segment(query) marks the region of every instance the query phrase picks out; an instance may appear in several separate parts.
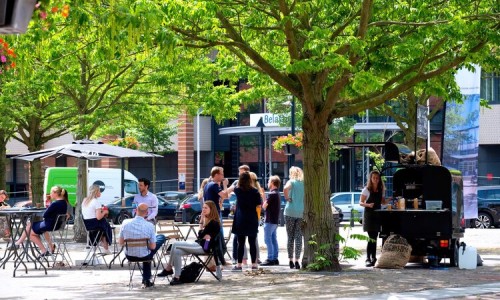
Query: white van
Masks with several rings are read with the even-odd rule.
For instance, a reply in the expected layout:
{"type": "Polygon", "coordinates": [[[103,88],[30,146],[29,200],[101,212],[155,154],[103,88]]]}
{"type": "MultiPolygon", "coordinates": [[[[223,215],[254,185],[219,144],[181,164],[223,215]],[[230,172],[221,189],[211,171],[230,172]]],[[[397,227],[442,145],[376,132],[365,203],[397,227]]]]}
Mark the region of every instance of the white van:
{"type": "MultiPolygon", "coordinates": [[[[107,168],[88,168],[87,183],[87,188],[94,184],[100,185],[101,190],[101,196],[99,200],[101,204],[107,205],[115,201],[121,197],[121,169],[107,168]]],[[[77,173],[78,171],[76,167],[52,167],[46,169],[44,183],[44,196],[50,194],[51,187],[56,186],[60,186],[67,190],[69,201],[72,206],[75,206],[76,202],[77,180],[77,173]]],[[[125,170],[124,173],[124,195],[125,197],[139,193],[138,186],[138,179],[131,173],[125,170]]]]}

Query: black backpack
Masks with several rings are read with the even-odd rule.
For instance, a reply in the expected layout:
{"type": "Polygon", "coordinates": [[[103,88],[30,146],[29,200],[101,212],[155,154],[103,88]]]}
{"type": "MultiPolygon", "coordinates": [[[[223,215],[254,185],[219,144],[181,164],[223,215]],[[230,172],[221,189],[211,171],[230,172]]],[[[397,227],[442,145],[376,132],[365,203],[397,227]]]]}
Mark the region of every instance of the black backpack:
{"type": "Polygon", "coordinates": [[[203,269],[203,265],[197,262],[191,262],[190,264],[183,267],[181,271],[181,273],[179,279],[182,283],[190,283],[195,282],[198,277],[203,269]]]}

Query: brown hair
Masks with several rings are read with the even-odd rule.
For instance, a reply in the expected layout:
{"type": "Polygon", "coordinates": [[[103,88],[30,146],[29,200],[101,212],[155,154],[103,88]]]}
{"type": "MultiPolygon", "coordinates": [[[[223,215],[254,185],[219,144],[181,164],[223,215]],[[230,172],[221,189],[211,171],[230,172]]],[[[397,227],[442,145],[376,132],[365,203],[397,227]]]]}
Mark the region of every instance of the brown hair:
{"type": "Polygon", "coordinates": [[[379,177],[379,181],[377,189],[377,191],[382,193],[383,196],[385,191],[385,186],[382,180],[380,172],[376,170],[374,170],[370,172],[368,180],[367,186],[366,186],[369,191],[372,192],[376,189],[375,188],[372,183],[372,181],[371,179],[373,175],[377,175],[379,177]]]}
{"type": "Polygon", "coordinates": [[[216,175],[220,173],[223,173],[223,168],[221,167],[216,166],[212,168],[211,171],[211,176],[212,178],[216,175]]]}
{"type": "Polygon", "coordinates": [[[274,175],[269,178],[269,179],[272,184],[277,188],[279,188],[281,184],[281,181],[279,176],[275,175],[274,175]]]}
{"type": "Polygon", "coordinates": [[[244,172],[248,172],[250,171],[250,167],[247,165],[242,165],[237,169],[242,170],[246,171],[244,172]]]}
{"type": "Polygon", "coordinates": [[[239,177],[238,185],[241,190],[247,191],[253,188],[252,180],[251,176],[249,172],[243,172],[239,177]]]}
{"type": "Polygon", "coordinates": [[[210,212],[209,215],[204,218],[203,217],[205,226],[212,220],[216,221],[220,223],[220,220],[218,211],[214,202],[210,200],[203,202],[210,208],[210,212]]]}

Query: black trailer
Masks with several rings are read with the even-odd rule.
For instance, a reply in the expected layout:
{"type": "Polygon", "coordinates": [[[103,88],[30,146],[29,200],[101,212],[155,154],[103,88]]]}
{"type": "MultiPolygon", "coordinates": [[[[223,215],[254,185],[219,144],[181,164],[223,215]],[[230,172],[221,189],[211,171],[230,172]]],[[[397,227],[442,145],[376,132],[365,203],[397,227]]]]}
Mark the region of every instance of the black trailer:
{"type": "Polygon", "coordinates": [[[440,166],[408,164],[398,166],[398,170],[393,174],[393,197],[403,197],[406,201],[405,209],[379,210],[380,218],[380,237],[385,241],[390,234],[399,234],[407,239],[412,247],[412,255],[434,257],[438,260],[448,258],[452,267],[457,265],[457,250],[460,239],[463,235],[465,230],[463,222],[463,184],[461,175],[457,172],[450,172],[447,168],[440,166]],[[442,201],[441,209],[429,210],[426,206],[426,200],[442,201]],[[418,201],[418,207],[413,209],[413,202],[416,197],[418,201]]]}
{"type": "Polygon", "coordinates": [[[445,167],[427,164],[427,157],[424,164],[417,164],[410,150],[406,146],[389,142],[383,143],[340,143],[336,145],[343,147],[370,147],[382,152],[384,156],[386,165],[382,171],[389,169],[396,170],[393,175],[393,183],[392,194],[394,198],[400,197],[406,200],[405,209],[382,209],[377,211],[380,217],[380,236],[384,241],[392,234],[398,234],[404,237],[412,246],[412,255],[434,257],[435,263],[444,258],[448,258],[452,267],[457,265],[458,245],[465,232],[465,224],[463,220],[463,183],[461,173],[456,170],[450,170],[445,167]],[[426,200],[442,201],[442,209],[430,210],[426,207],[426,200]],[[419,204],[417,208],[413,208],[413,202],[416,197],[419,204]]]}

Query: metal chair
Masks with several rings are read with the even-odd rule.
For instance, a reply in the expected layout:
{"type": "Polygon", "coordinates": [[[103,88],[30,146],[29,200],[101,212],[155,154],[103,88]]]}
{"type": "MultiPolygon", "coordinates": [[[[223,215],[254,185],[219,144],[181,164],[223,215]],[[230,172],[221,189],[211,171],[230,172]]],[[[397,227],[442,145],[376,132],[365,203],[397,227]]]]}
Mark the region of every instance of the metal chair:
{"type": "Polygon", "coordinates": [[[199,280],[205,270],[207,270],[211,273],[213,277],[220,281],[222,280],[222,275],[221,266],[223,259],[224,254],[221,248],[222,242],[222,237],[220,233],[214,238],[211,248],[210,248],[209,252],[202,254],[192,254],[203,266],[203,268],[195,282],[199,280]],[[214,258],[216,266],[216,272],[212,271],[209,267],[210,262],[214,258]],[[206,259],[202,259],[203,256],[206,259]]]}
{"type": "MultiPolygon", "coordinates": [[[[133,277],[136,267],[140,270],[141,275],[144,273],[139,264],[140,263],[154,263],[154,257],[146,258],[137,258],[131,259],[128,255],[127,257],[129,264],[129,271],[130,275],[129,282],[129,289],[133,289],[133,277]]],[[[140,239],[125,239],[125,245],[126,253],[133,253],[135,248],[137,250],[141,248],[145,248],[149,251],[151,251],[149,248],[149,238],[142,238],[140,239]]],[[[158,267],[156,267],[155,275],[154,275],[152,283],[154,283],[158,267]]]]}
{"type": "Polygon", "coordinates": [[[99,257],[103,260],[105,265],[107,266],[107,263],[104,257],[106,255],[102,251],[100,245],[101,237],[105,234],[103,230],[99,229],[93,229],[89,230],[86,226],[83,217],[81,217],[83,223],[85,227],[87,234],[87,240],[88,250],[86,256],[81,265],[80,269],[84,266],[89,266],[89,265],[93,266],[98,265],[94,262],[99,262],[99,257]]]}
{"type": "Polygon", "coordinates": [[[50,245],[44,235],[41,235],[44,237],[45,243],[51,254],[50,258],[51,257],[55,265],[59,256],[61,257],[61,262],[71,267],[73,262],[66,246],[66,243],[68,231],[67,230],[68,216],[69,215],[65,214],[58,215],[52,231],[48,231],[47,233],[50,237],[54,246],[55,246],[54,251],[51,251],[54,249],[50,249],[50,245]]]}

